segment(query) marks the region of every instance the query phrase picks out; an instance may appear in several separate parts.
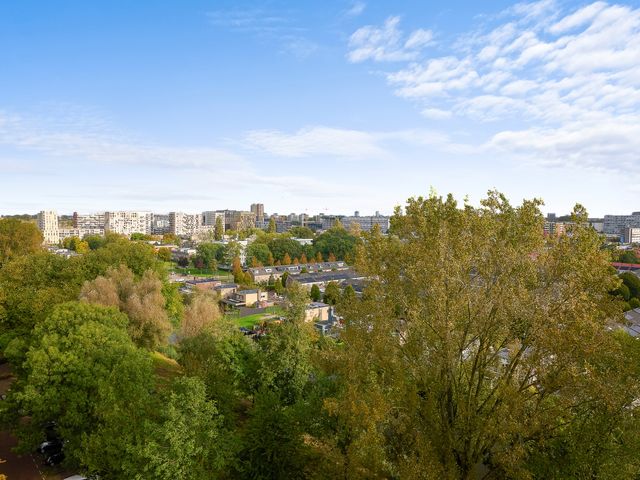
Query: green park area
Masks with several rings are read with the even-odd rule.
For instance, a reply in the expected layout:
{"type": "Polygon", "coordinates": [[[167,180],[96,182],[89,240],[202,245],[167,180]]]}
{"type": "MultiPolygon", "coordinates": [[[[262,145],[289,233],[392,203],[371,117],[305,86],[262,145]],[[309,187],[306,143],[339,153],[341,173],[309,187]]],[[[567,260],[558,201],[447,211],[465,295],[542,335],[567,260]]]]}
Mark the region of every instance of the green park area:
{"type": "Polygon", "coordinates": [[[265,312],[241,317],[235,312],[230,312],[226,314],[226,317],[233,320],[238,327],[243,327],[251,329],[255,325],[275,319],[283,314],[284,310],[278,306],[274,306],[272,307],[268,307],[265,312]]]}

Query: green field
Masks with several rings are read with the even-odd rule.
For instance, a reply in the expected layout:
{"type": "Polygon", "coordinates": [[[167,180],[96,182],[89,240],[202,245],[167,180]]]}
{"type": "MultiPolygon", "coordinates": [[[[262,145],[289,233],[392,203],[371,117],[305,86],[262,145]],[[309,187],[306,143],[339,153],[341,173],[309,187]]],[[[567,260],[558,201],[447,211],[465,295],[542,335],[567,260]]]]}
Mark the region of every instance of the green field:
{"type": "Polygon", "coordinates": [[[276,316],[281,315],[284,311],[281,307],[277,306],[272,307],[268,307],[267,312],[255,314],[243,317],[240,317],[234,314],[227,314],[227,318],[231,319],[239,327],[251,328],[255,325],[260,323],[267,318],[276,315],[276,316]]]}

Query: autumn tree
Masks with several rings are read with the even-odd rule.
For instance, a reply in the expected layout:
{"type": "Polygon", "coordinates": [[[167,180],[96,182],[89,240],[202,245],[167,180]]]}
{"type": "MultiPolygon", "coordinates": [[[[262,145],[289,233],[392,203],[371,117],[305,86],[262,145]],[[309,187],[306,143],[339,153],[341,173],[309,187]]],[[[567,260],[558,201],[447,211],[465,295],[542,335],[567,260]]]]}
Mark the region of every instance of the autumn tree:
{"type": "Polygon", "coordinates": [[[153,349],[166,343],[168,336],[171,331],[171,325],[165,307],[165,298],[162,293],[163,286],[156,273],[152,271],[145,272],[140,279],[136,279],[133,273],[123,265],[117,268],[110,268],[104,276],[100,276],[93,280],[85,282],[80,293],[80,299],[85,302],[95,304],[115,307],[126,314],[129,319],[128,330],[131,337],[138,346],[153,349]]]}
{"type": "Polygon", "coordinates": [[[0,220],[0,267],[9,260],[18,256],[25,255],[36,252],[42,248],[43,237],[35,224],[14,218],[5,218],[0,220]]]}
{"type": "Polygon", "coordinates": [[[301,257],[300,258],[300,264],[304,264],[303,265],[308,263],[308,261],[307,257],[305,253],[302,253],[301,257]]]}
{"type": "Polygon", "coordinates": [[[285,253],[283,258],[282,259],[282,264],[285,265],[290,265],[291,263],[291,258],[288,253],[285,253]]]}
{"type": "Polygon", "coordinates": [[[187,338],[195,336],[207,328],[213,328],[218,321],[222,318],[222,314],[218,305],[217,298],[213,293],[204,291],[196,291],[192,296],[189,303],[185,308],[180,333],[181,338],[187,338]]]}
{"type": "MultiPolygon", "coordinates": [[[[640,393],[632,364],[607,326],[620,319],[620,302],[609,294],[619,283],[609,266],[609,253],[601,249],[601,238],[587,224],[586,211],[577,207],[570,235],[545,239],[539,201],[532,200],[514,208],[503,196],[492,191],[479,208],[458,205],[452,197],[411,198],[392,218],[390,235],[368,234],[357,268],[371,280],[361,300],[341,308],[347,324],[341,338],[346,347],[336,350],[336,367],[344,387],[342,394],[325,402],[326,408],[345,423],[345,467],[352,477],[426,478],[472,479],[480,472],[486,478],[531,478],[536,465],[572,462],[573,471],[618,471],[612,478],[624,478],[626,470],[636,468],[637,459],[619,465],[590,463],[589,456],[569,454],[604,445],[613,452],[627,448],[616,440],[618,434],[629,437],[636,427],[632,406],[640,393]],[[616,419],[604,429],[595,426],[607,418],[616,419]],[[581,425],[589,425],[589,435],[578,435],[581,425]]],[[[585,478],[568,474],[561,478],[585,478]]]]}

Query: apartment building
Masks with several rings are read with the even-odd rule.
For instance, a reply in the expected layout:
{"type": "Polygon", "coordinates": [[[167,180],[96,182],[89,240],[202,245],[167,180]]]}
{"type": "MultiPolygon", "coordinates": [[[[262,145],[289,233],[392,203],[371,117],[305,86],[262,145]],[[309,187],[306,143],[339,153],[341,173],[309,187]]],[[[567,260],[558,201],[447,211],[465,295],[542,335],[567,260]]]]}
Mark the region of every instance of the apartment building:
{"type": "Polygon", "coordinates": [[[152,234],[152,228],[153,214],[150,212],[134,211],[109,211],[105,213],[105,231],[129,236],[135,233],[152,234]]]}
{"type": "Polygon", "coordinates": [[[245,230],[256,227],[256,219],[254,213],[248,211],[226,210],[216,211],[219,213],[224,214],[224,220],[225,230],[245,230]]]}
{"type": "Polygon", "coordinates": [[[105,226],[105,213],[79,214],[75,211],[73,214],[73,227],[81,229],[100,229],[104,230],[105,226]]]}
{"type": "Polygon", "coordinates": [[[45,244],[57,244],[60,240],[57,211],[40,211],[37,216],[37,225],[43,236],[43,240],[45,244]]]}
{"type": "Polygon", "coordinates": [[[264,204],[258,203],[251,204],[250,209],[250,211],[255,215],[255,219],[256,223],[260,224],[264,223],[264,217],[265,219],[264,210],[264,204]]]}
{"type": "Polygon", "coordinates": [[[640,228],[634,227],[629,228],[625,228],[623,238],[623,243],[632,244],[636,244],[640,243],[640,228]]]}
{"type": "Polygon", "coordinates": [[[341,221],[344,227],[348,229],[354,224],[359,224],[361,231],[371,231],[375,225],[379,226],[382,233],[386,233],[388,231],[390,224],[390,217],[379,215],[371,216],[360,216],[358,215],[343,217],[341,221]]]}
{"type": "Polygon", "coordinates": [[[630,215],[605,215],[603,223],[603,231],[605,234],[618,235],[623,235],[625,230],[629,228],[640,228],[640,212],[634,212],[630,215]]]}
{"type": "Polygon", "coordinates": [[[169,212],[169,232],[178,236],[186,236],[190,237],[198,233],[202,220],[202,214],[189,214],[181,212],[169,212]]]}

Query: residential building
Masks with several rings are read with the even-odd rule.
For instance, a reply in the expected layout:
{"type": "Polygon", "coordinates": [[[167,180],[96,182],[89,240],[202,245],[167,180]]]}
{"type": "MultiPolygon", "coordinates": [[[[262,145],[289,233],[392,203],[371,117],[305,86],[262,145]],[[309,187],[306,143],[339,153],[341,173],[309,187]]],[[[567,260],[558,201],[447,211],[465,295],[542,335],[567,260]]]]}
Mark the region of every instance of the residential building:
{"type": "Polygon", "coordinates": [[[635,244],[640,243],[640,228],[635,227],[625,228],[623,238],[623,243],[631,244],[635,244]]]}
{"type": "Polygon", "coordinates": [[[73,214],[73,227],[81,229],[100,229],[104,230],[105,226],[105,213],[79,214],[75,211],[73,214]]]}
{"type": "Polygon", "coordinates": [[[187,280],[184,285],[192,290],[215,290],[215,288],[222,285],[222,282],[214,278],[195,278],[195,276],[193,280],[187,280]]]}
{"type": "Polygon", "coordinates": [[[232,210],[225,210],[218,212],[224,214],[225,223],[225,230],[236,230],[234,231],[247,230],[254,227],[256,223],[255,216],[252,212],[232,210]]]}
{"type": "Polygon", "coordinates": [[[340,220],[346,229],[350,229],[353,224],[359,224],[361,231],[371,231],[375,225],[379,225],[381,233],[387,233],[390,225],[390,217],[381,215],[367,216],[360,216],[356,210],[356,215],[349,217],[344,217],[340,220]]]}
{"type": "Polygon", "coordinates": [[[305,311],[305,322],[309,322],[313,321],[320,322],[328,321],[330,314],[330,305],[320,302],[313,302],[306,306],[305,311]]]}
{"type": "Polygon", "coordinates": [[[46,244],[56,244],[60,241],[57,212],[53,211],[40,211],[37,216],[37,225],[43,236],[43,242],[46,244]]]}
{"type": "Polygon", "coordinates": [[[203,211],[202,214],[202,220],[201,224],[204,226],[211,226],[215,227],[218,218],[221,218],[223,227],[224,229],[225,217],[223,212],[215,211],[203,211]]]}
{"type": "Polygon", "coordinates": [[[603,231],[605,234],[618,235],[623,235],[625,229],[631,227],[640,228],[640,212],[634,212],[630,215],[605,215],[603,222],[603,231]]]}
{"type": "Polygon", "coordinates": [[[72,237],[76,237],[81,239],[88,235],[97,235],[104,236],[105,232],[104,228],[59,228],[59,236],[60,240],[72,237]]]}
{"type": "Polygon", "coordinates": [[[201,224],[202,216],[199,214],[189,214],[181,212],[169,212],[169,232],[177,236],[184,236],[191,237],[197,233],[201,224]]]}
{"type": "Polygon", "coordinates": [[[329,262],[313,263],[293,265],[272,266],[249,268],[248,271],[255,283],[268,282],[272,276],[274,281],[282,277],[285,272],[291,275],[299,275],[303,273],[337,272],[351,269],[344,261],[337,261],[335,262],[329,262]]]}
{"type": "Polygon", "coordinates": [[[170,232],[170,218],[169,214],[153,214],[152,227],[152,235],[163,235],[170,232]]]}
{"type": "Polygon", "coordinates": [[[134,211],[107,211],[105,214],[105,231],[119,234],[129,236],[135,233],[147,234],[151,234],[152,230],[152,224],[153,214],[150,212],[134,211]]]}
{"type": "Polygon", "coordinates": [[[287,278],[287,286],[295,282],[307,288],[311,288],[314,284],[323,289],[328,283],[333,282],[341,285],[354,280],[363,280],[365,277],[353,270],[349,269],[350,270],[322,272],[306,273],[302,273],[298,275],[289,275],[287,278]]]}
{"type": "Polygon", "coordinates": [[[255,215],[255,219],[256,223],[258,223],[262,224],[264,221],[264,205],[260,203],[255,203],[250,205],[250,211],[255,215]]]}
{"type": "Polygon", "coordinates": [[[222,301],[227,305],[233,307],[257,307],[262,302],[266,302],[268,299],[268,293],[257,289],[251,289],[245,290],[236,291],[222,301]]]}
{"type": "Polygon", "coordinates": [[[232,284],[222,284],[215,287],[214,286],[214,291],[218,293],[222,299],[225,299],[229,297],[237,291],[238,285],[234,283],[230,283],[232,284]]]}

